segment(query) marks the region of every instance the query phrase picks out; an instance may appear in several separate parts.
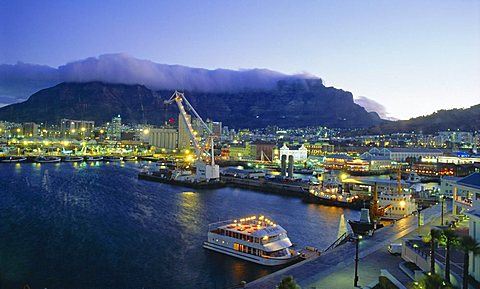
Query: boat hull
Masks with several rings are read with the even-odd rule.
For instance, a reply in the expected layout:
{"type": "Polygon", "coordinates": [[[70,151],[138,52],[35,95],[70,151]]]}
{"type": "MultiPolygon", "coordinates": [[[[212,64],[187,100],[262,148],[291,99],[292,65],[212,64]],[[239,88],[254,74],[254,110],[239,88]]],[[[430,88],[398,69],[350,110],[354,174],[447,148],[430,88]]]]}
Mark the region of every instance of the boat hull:
{"type": "Polygon", "coordinates": [[[38,158],[34,160],[38,163],[57,163],[61,162],[61,158],[38,158]]]}
{"type": "Polygon", "coordinates": [[[337,200],[331,199],[327,199],[319,197],[313,195],[308,193],[303,199],[304,202],[311,203],[320,204],[330,206],[342,207],[357,210],[359,210],[363,208],[368,208],[370,204],[370,200],[360,200],[349,202],[342,202],[337,200]]]}
{"type": "Polygon", "coordinates": [[[224,247],[206,241],[203,243],[203,247],[210,250],[229,255],[235,257],[262,265],[267,266],[275,266],[284,265],[292,262],[299,258],[299,253],[289,258],[282,259],[276,258],[266,258],[237,251],[230,248],[224,247]]]}
{"type": "Polygon", "coordinates": [[[27,160],[27,158],[20,157],[16,158],[17,157],[13,157],[11,158],[1,159],[0,162],[5,163],[15,163],[22,162],[27,160]]]}
{"type": "Polygon", "coordinates": [[[357,221],[348,220],[348,222],[352,229],[355,235],[366,235],[372,233],[376,230],[382,227],[383,227],[383,225],[370,222],[371,223],[364,223],[357,221]]]}
{"type": "Polygon", "coordinates": [[[201,189],[209,189],[220,188],[225,186],[225,183],[221,181],[201,182],[197,182],[181,181],[168,178],[145,173],[139,173],[138,175],[138,179],[142,179],[145,180],[158,182],[163,183],[187,187],[201,189]]]}

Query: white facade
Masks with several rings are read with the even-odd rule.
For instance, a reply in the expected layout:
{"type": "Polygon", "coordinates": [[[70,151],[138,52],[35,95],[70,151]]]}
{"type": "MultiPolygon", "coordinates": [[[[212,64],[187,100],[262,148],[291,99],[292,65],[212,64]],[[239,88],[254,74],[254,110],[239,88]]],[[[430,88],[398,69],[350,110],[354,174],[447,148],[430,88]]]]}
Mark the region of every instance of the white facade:
{"type": "Polygon", "coordinates": [[[443,151],[436,149],[432,149],[410,148],[373,148],[369,150],[369,154],[376,156],[384,156],[396,161],[404,161],[408,158],[417,158],[426,157],[435,158],[443,155],[443,151]]]}
{"type": "Polygon", "coordinates": [[[280,158],[282,155],[286,155],[288,160],[288,158],[291,154],[292,155],[294,159],[294,161],[306,161],[307,159],[307,153],[308,151],[303,144],[297,149],[291,149],[286,146],[286,144],[284,144],[280,149],[280,158]]]}
{"type": "MultiPolygon", "coordinates": [[[[480,173],[474,173],[456,182],[457,186],[464,190],[468,190],[472,200],[473,207],[465,213],[470,217],[469,224],[469,235],[473,238],[478,242],[480,242],[480,173]]],[[[480,282],[480,255],[474,256],[471,252],[469,258],[470,265],[469,268],[469,273],[476,281],[480,282]]]]}

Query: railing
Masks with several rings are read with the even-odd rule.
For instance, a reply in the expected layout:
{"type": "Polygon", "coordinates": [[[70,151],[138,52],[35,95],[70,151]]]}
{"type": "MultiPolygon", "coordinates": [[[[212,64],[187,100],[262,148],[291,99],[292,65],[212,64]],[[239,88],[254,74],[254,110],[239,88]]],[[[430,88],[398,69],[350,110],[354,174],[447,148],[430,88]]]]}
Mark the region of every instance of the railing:
{"type": "Polygon", "coordinates": [[[348,232],[345,232],[326,249],[322,252],[327,252],[327,251],[336,247],[342,243],[349,235],[348,232]]]}

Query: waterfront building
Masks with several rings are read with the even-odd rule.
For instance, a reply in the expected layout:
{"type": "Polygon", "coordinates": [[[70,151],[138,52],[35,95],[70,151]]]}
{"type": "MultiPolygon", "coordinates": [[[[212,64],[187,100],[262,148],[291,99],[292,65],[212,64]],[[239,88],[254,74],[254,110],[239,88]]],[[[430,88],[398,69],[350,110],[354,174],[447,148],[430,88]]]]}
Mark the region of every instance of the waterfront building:
{"type": "Polygon", "coordinates": [[[346,154],[342,154],[339,153],[335,154],[331,154],[326,156],[325,159],[325,168],[330,169],[337,169],[335,170],[344,169],[345,167],[347,162],[351,162],[353,159],[352,157],[346,154]]]}
{"type": "Polygon", "coordinates": [[[186,117],[187,125],[185,122],[182,118],[183,118],[180,113],[179,115],[178,120],[178,142],[177,147],[179,150],[188,149],[191,147],[190,141],[190,137],[189,132],[187,126],[191,126],[191,116],[187,114],[186,117]]]}
{"type": "Polygon", "coordinates": [[[369,171],[384,171],[392,169],[392,161],[390,158],[383,156],[375,156],[371,155],[367,152],[363,154],[362,153],[361,159],[364,161],[368,162],[369,167],[369,171]]]}
{"type": "Polygon", "coordinates": [[[360,159],[353,159],[345,162],[344,169],[345,169],[351,172],[368,172],[370,168],[370,165],[368,161],[360,159]]]}
{"type": "Polygon", "coordinates": [[[453,197],[454,189],[456,185],[456,182],[461,179],[461,177],[447,176],[443,176],[445,177],[441,177],[440,182],[439,191],[440,189],[440,194],[446,196],[453,197]]]}
{"type": "Polygon", "coordinates": [[[307,160],[308,152],[306,148],[303,144],[299,146],[292,146],[291,144],[289,148],[285,143],[284,143],[282,147],[280,149],[280,157],[284,155],[286,155],[288,160],[289,155],[293,156],[295,162],[296,161],[305,161],[307,160]]]}
{"type": "Polygon", "coordinates": [[[407,160],[407,158],[413,158],[418,159],[427,157],[431,158],[435,158],[444,154],[440,149],[416,148],[373,148],[368,151],[370,155],[377,156],[382,156],[387,157],[395,161],[400,161],[402,162],[407,160]]]}
{"type": "Polygon", "coordinates": [[[260,141],[256,141],[251,144],[251,150],[255,151],[255,158],[256,160],[267,161],[273,161],[274,157],[274,149],[276,145],[272,142],[260,141]]]}
{"type": "Polygon", "coordinates": [[[305,143],[304,145],[307,149],[308,155],[310,156],[319,155],[323,155],[326,153],[333,153],[334,151],[334,145],[332,145],[328,143],[323,143],[317,142],[317,143],[310,144],[312,143],[305,143]]]}
{"type": "MultiPolygon", "coordinates": [[[[470,217],[469,224],[469,235],[473,238],[478,242],[480,242],[480,173],[474,173],[458,181],[457,182],[457,187],[468,190],[471,194],[472,198],[472,202],[473,208],[465,213],[470,217]]],[[[470,252],[469,259],[469,273],[476,281],[480,282],[480,255],[475,256],[470,252]]]]}
{"type": "Polygon", "coordinates": [[[246,143],[238,144],[231,144],[228,149],[228,153],[230,161],[231,160],[241,160],[248,159],[252,160],[256,158],[257,153],[256,152],[256,147],[254,150],[249,142],[248,142],[244,142],[246,143]]]}
{"type": "Polygon", "coordinates": [[[39,127],[36,123],[30,122],[25,122],[27,123],[23,123],[22,128],[23,126],[23,132],[24,136],[33,137],[38,137],[39,127]]]}
{"type": "Polygon", "coordinates": [[[153,128],[149,129],[149,133],[150,145],[151,145],[157,148],[171,150],[177,149],[178,137],[178,131],[174,128],[169,126],[165,126],[160,128],[153,128]]]}
{"type": "Polygon", "coordinates": [[[60,124],[60,132],[64,135],[68,135],[72,136],[79,135],[83,133],[89,133],[94,130],[95,125],[95,121],[81,120],[65,119],[61,119],[60,124]]]}

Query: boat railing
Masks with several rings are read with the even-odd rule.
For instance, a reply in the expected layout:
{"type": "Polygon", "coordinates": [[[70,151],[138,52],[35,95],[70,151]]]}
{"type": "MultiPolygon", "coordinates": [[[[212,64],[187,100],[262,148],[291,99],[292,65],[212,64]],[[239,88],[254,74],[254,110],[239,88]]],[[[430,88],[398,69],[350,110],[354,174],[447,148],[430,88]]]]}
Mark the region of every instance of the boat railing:
{"type": "Polygon", "coordinates": [[[211,231],[221,226],[226,226],[224,225],[232,224],[233,222],[233,220],[224,220],[226,221],[221,221],[209,224],[208,226],[208,230],[211,231]]]}

